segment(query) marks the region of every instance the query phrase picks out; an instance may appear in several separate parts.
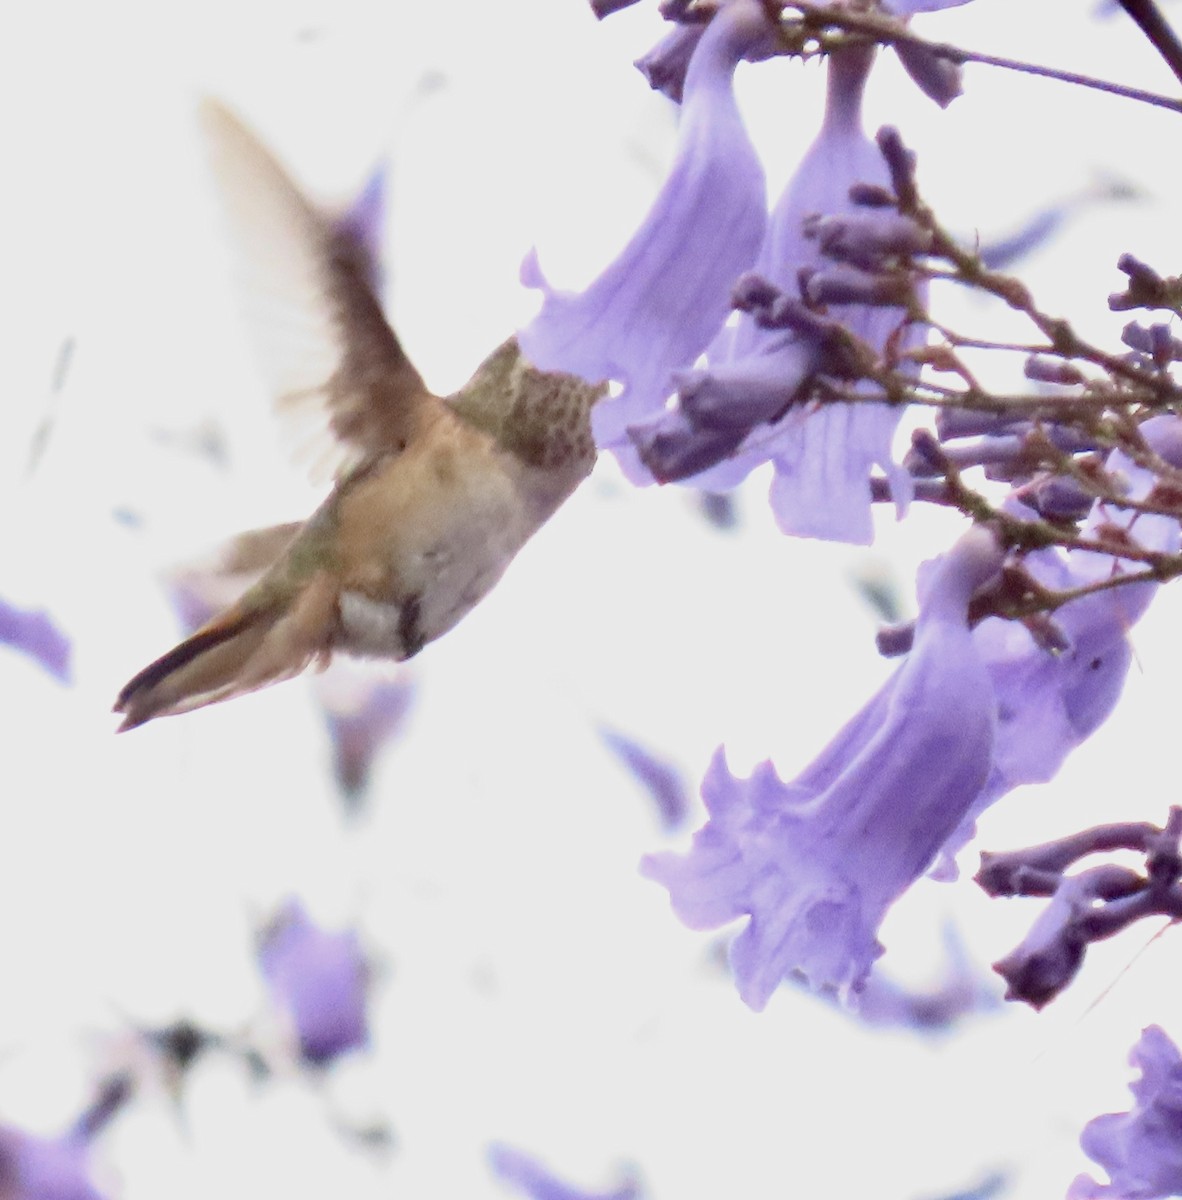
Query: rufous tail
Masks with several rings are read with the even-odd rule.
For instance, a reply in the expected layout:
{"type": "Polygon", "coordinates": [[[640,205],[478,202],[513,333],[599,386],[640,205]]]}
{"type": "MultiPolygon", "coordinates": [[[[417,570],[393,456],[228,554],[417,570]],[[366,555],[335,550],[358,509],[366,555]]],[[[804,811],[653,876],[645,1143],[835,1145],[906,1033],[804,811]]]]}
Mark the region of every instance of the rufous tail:
{"type": "Polygon", "coordinates": [[[326,663],[331,647],[331,617],[335,610],[335,597],[329,597],[323,587],[312,586],[293,605],[284,608],[254,607],[239,602],[134,676],[119,693],[113,711],[125,715],[118,732],[133,729],[157,717],[176,715],[249,692],[301,673],[315,657],[326,663]]]}

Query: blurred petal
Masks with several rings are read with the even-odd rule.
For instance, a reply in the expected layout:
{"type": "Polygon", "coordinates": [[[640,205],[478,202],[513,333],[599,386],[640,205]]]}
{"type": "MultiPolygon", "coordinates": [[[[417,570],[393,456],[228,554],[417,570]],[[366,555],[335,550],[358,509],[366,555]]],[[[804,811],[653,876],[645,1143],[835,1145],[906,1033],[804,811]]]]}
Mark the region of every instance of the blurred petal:
{"type": "Polygon", "coordinates": [[[710,23],[694,51],[687,74],[677,154],[668,177],[643,224],[618,257],[582,293],[557,292],[546,281],[532,252],[522,267],[523,282],[544,292],[541,311],[519,336],[523,352],[540,369],[573,372],[592,382],[611,378],[623,384],[622,394],[600,401],[592,414],[597,441],[601,447],[624,447],[633,462],[624,428],[661,408],[671,388],[671,372],[692,365],[720,327],[730,307],[729,286],[754,260],[766,222],[764,174],[734,101],[733,76],[738,62],[769,36],[762,6],[752,0],[731,0],[710,23]]]}
{"type": "Polygon", "coordinates": [[[291,901],[267,930],[259,950],[259,964],[276,1005],[288,1016],[294,1027],[303,1059],[321,1065],[349,1050],[367,1044],[366,994],[367,966],[354,932],[330,933],[311,922],[299,901],[291,901]]]}
{"type": "Polygon", "coordinates": [[[884,0],[884,7],[897,16],[909,16],[917,13],[938,11],[949,8],[958,7],[970,1],[968,0],[884,0]]]}
{"type": "Polygon", "coordinates": [[[858,999],[857,1017],[863,1023],[877,1026],[910,1028],[925,1034],[936,1034],[956,1028],[964,1017],[998,1009],[1002,1002],[992,979],[979,969],[967,953],[951,926],[945,933],[946,954],[936,985],[920,991],[903,987],[877,970],[872,973],[858,999]]]}
{"type": "Polygon", "coordinates": [[[514,1187],[532,1200],[635,1200],[638,1190],[635,1182],[629,1179],[610,1192],[580,1190],[564,1183],[551,1174],[537,1159],[503,1144],[492,1144],[488,1150],[488,1161],[495,1176],[514,1187]]]}
{"type": "Polygon", "coordinates": [[[1021,227],[1006,237],[988,240],[979,245],[978,255],[988,269],[998,271],[1007,270],[1050,241],[1061,229],[1068,214],[1067,205],[1061,204],[1038,211],[1025,221],[1021,227]]]}
{"type": "Polygon", "coordinates": [[[415,690],[411,675],[399,670],[392,678],[377,671],[372,663],[362,663],[342,657],[313,679],[313,687],[332,740],[335,778],[346,800],[353,806],[360,801],[368,785],[373,764],[381,750],[400,733],[415,698],[415,690]]]}
{"type": "Polygon", "coordinates": [[[710,816],[687,855],[657,854],[644,859],[642,872],[667,887],[676,913],[691,928],[710,928],[746,915],[749,921],[732,946],[732,963],[741,997],[754,1009],[762,1009],[784,976],[803,975],[815,988],[835,991],[844,999],[861,989],[881,948],[875,935],[887,909],[926,867],[976,797],[987,775],[993,741],[993,694],[965,620],[972,593],[997,571],[1002,556],[990,534],[973,529],[938,563],[922,601],[914,646],[905,663],[814,763],[792,783],[782,782],[769,761],[744,780],[732,776],[720,749],[701,788],[710,816]]]}
{"type": "Polygon", "coordinates": [[[0,600],[0,644],[7,645],[31,658],[62,683],[71,683],[71,643],[44,610],[23,610],[0,600]]]}
{"type": "Polygon", "coordinates": [[[6,1200],[106,1200],[90,1179],[88,1146],[84,1140],[71,1136],[54,1139],[41,1138],[3,1127],[0,1131],[0,1195],[6,1200]]]}
{"type": "Polygon", "coordinates": [[[618,731],[606,727],[599,730],[600,736],[606,745],[650,795],[666,830],[674,830],[681,827],[688,814],[691,802],[684,774],[673,764],[660,757],[640,743],[618,731]]]}

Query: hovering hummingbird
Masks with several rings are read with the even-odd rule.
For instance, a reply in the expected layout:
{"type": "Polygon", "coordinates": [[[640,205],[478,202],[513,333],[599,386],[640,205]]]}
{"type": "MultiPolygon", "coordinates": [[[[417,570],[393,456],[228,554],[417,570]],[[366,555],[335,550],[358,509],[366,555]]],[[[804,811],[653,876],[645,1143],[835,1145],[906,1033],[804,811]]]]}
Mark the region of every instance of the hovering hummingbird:
{"type": "Polygon", "coordinates": [[[513,337],[494,350],[459,391],[445,399],[431,393],[398,342],[369,283],[371,266],[355,233],[315,210],[264,147],[222,106],[206,101],[201,114],[251,297],[281,306],[253,323],[265,367],[271,368],[278,411],[313,412],[328,435],[336,486],[306,523],[256,533],[242,542],[264,573],[242,597],[128,682],[114,703],[124,730],[236,696],[298,674],[314,661],[323,666],[337,652],[404,660],[455,625],[495,584],[512,558],[590,472],[596,457],[590,426],[590,408],[607,390],[571,375],[537,370],[525,360],[513,337]]]}

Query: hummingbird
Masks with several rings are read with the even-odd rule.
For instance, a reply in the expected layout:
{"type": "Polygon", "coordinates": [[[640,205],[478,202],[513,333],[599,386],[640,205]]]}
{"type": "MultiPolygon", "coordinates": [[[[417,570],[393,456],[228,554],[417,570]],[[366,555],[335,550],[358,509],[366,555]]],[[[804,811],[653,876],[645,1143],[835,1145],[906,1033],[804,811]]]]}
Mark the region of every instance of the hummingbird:
{"type": "Polygon", "coordinates": [[[225,107],[207,99],[200,111],[230,227],[246,276],[246,297],[272,307],[251,324],[282,415],[314,416],[334,479],[333,491],[307,521],[240,538],[238,567],[260,568],[262,573],[241,597],[131,679],[115,699],[122,731],[244,694],[328,663],[335,652],[403,661],[449,630],[490,591],[518,551],[591,472],[596,458],[589,413],[607,385],[532,367],[511,336],[484,360],[467,383],[449,397],[433,395],[404,351],[371,285],[372,264],[355,229],[332,220],[308,201],[269,151],[225,107]]]}

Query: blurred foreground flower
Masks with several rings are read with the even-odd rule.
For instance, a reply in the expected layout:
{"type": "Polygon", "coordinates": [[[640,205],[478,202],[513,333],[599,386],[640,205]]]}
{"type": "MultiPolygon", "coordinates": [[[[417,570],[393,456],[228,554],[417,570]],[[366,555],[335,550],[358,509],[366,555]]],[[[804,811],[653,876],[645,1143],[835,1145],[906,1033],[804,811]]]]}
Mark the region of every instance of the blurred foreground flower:
{"type": "Polygon", "coordinates": [[[89,1148],[86,1142],[71,1135],[56,1139],[43,1139],[4,1128],[0,1133],[0,1196],[5,1200],[103,1200],[103,1194],[90,1181],[89,1148]]]}
{"type": "Polygon", "coordinates": [[[640,1193],[636,1182],[629,1178],[618,1187],[608,1192],[581,1190],[565,1184],[552,1175],[540,1162],[522,1152],[502,1144],[492,1144],[488,1150],[488,1161],[495,1176],[514,1187],[531,1200],[636,1200],[640,1193]]]}
{"type": "Polygon", "coordinates": [[[31,658],[62,683],[71,682],[71,646],[68,638],[60,631],[46,612],[39,610],[24,610],[0,600],[0,644],[7,645],[31,658]]]}
{"type": "Polygon", "coordinates": [[[1135,1103],[1128,1113],[1100,1115],[1085,1126],[1080,1140],[1083,1151],[1106,1171],[1111,1182],[1105,1186],[1086,1174],[1076,1177],[1068,1192],[1068,1200],[1153,1200],[1182,1193],[1182,1054],[1159,1026],[1148,1026],[1131,1052],[1129,1062],[1141,1072],[1140,1079],[1130,1084],[1135,1103]]]}
{"type": "Polygon", "coordinates": [[[908,1028],[925,1035],[949,1033],[967,1017],[997,1010],[1003,1005],[993,980],[972,961],[954,927],[950,926],[945,931],[944,943],[945,955],[934,984],[922,989],[904,987],[877,968],[872,972],[858,998],[856,1018],[866,1025],[893,1028],[908,1028]]]}
{"type": "Polygon", "coordinates": [[[987,675],[967,625],[967,608],[974,593],[994,576],[1002,563],[1001,551],[988,531],[973,529],[934,565],[923,597],[914,645],[905,663],[796,780],[785,784],[768,761],[745,780],[733,776],[720,749],[701,787],[710,818],[685,856],[665,852],[645,858],[641,871],[668,888],[675,911],[690,928],[709,929],[746,915],[749,923],[732,944],[731,960],[742,999],[759,1011],[785,976],[803,975],[814,988],[832,990],[844,999],[860,990],[882,948],[875,934],[888,908],[925,869],[978,794],[990,769],[995,709],[987,675]]]}
{"type": "Polygon", "coordinates": [[[57,1138],[43,1138],[5,1127],[0,1127],[0,1200],[105,1200],[105,1195],[92,1183],[90,1165],[90,1142],[129,1098],[130,1086],[126,1078],[118,1077],[104,1083],[95,1101],[66,1134],[57,1138]]]}
{"type": "Polygon", "coordinates": [[[325,1065],[343,1053],[368,1044],[368,1032],[366,1008],[367,965],[354,932],[326,932],[311,921],[299,901],[291,900],[264,933],[257,957],[274,1001],[291,1022],[301,1056],[312,1064],[325,1065]]]}
{"type": "Polygon", "coordinates": [[[379,673],[372,663],[361,663],[342,657],[313,679],[313,690],[324,716],[333,746],[334,776],[349,808],[354,809],[362,802],[376,757],[383,747],[398,735],[414,702],[415,688],[412,677],[402,669],[393,678],[379,673]]]}

